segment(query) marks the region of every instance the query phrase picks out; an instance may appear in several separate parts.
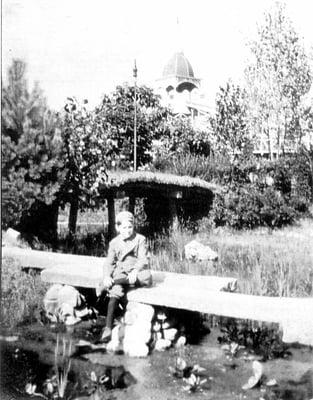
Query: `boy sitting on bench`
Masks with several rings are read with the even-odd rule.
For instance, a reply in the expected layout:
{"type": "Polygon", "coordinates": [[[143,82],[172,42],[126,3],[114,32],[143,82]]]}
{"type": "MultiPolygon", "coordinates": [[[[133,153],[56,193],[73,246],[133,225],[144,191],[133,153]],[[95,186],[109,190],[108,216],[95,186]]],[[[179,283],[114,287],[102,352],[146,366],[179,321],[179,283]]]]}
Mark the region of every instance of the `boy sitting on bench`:
{"type": "Polygon", "coordinates": [[[149,267],[149,263],[147,251],[146,241],[144,236],[135,232],[134,227],[134,217],[132,213],[124,211],[118,214],[116,218],[116,229],[118,234],[109,244],[108,255],[104,267],[103,289],[107,291],[110,299],[109,301],[105,327],[101,335],[100,342],[106,342],[110,340],[112,331],[115,311],[119,301],[123,297],[130,286],[150,286],[152,283],[152,276],[149,267]]]}

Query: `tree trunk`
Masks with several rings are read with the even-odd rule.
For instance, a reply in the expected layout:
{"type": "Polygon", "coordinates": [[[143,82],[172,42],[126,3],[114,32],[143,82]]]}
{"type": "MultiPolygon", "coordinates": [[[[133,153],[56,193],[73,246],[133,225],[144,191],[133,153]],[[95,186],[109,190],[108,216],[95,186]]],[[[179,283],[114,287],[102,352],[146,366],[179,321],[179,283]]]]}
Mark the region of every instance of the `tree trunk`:
{"type": "Polygon", "coordinates": [[[107,198],[108,210],[108,224],[109,222],[108,229],[108,237],[110,241],[115,235],[115,208],[114,199],[113,195],[109,195],[107,198]]]}
{"type": "Polygon", "coordinates": [[[79,202],[78,197],[74,197],[71,202],[70,205],[70,209],[69,220],[68,225],[70,239],[71,238],[75,237],[77,225],[77,221],[79,206],[79,202]]]}

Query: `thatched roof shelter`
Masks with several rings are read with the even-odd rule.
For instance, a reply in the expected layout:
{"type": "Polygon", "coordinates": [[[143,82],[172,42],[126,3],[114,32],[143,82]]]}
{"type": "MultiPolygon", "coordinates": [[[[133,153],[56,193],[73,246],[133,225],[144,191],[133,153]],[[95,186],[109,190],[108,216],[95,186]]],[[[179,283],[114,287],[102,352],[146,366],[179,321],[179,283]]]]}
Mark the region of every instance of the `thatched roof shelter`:
{"type": "Polygon", "coordinates": [[[156,172],[138,171],[136,172],[127,172],[109,173],[108,178],[105,183],[99,185],[99,193],[108,200],[109,224],[109,231],[112,235],[114,231],[115,218],[114,199],[128,197],[129,199],[129,209],[133,212],[136,198],[143,198],[147,199],[147,208],[146,212],[149,218],[157,217],[159,221],[162,216],[168,221],[172,221],[178,216],[182,217],[180,209],[184,208],[183,218],[188,218],[195,214],[202,214],[202,217],[211,205],[215,193],[221,189],[217,184],[207,182],[198,178],[192,178],[188,176],[181,176],[156,172]]]}

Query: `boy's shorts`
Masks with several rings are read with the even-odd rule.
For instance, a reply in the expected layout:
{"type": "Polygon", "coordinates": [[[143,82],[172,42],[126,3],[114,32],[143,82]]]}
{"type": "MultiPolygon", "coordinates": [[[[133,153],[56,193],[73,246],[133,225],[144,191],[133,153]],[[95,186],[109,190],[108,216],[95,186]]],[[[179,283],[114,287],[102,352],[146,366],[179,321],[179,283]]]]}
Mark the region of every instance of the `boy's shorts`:
{"type": "MultiPolygon", "coordinates": [[[[152,285],[152,278],[151,271],[149,270],[141,270],[143,271],[139,271],[137,275],[137,279],[134,285],[123,285],[117,284],[112,286],[112,287],[109,291],[109,297],[115,297],[119,299],[123,297],[127,291],[127,289],[134,287],[148,287],[152,285]]],[[[127,277],[127,273],[120,273],[118,274],[113,276],[114,279],[119,279],[127,277]]]]}

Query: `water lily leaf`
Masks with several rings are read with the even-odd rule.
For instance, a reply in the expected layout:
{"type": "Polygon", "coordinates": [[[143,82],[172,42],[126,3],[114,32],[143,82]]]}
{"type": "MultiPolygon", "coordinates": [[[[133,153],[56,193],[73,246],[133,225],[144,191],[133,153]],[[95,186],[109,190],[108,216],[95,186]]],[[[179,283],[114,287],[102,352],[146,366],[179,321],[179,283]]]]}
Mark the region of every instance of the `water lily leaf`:
{"type": "Polygon", "coordinates": [[[250,377],[247,383],[242,386],[243,391],[244,390],[248,390],[251,389],[256,386],[259,382],[263,374],[263,365],[258,361],[253,361],[252,366],[253,373],[254,375],[250,377]]]}
{"type": "Polygon", "coordinates": [[[205,371],[206,369],[197,364],[196,363],[193,367],[192,372],[199,373],[205,371]]]}
{"type": "Polygon", "coordinates": [[[177,341],[175,345],[176,349],[177,348],[183,347],[186,343],[186,337],[184,336],[180,336],[177,341]]]}
{"type": "Polygon", "coordinates": [[[272,379],[268,380],[265,384],[265,385],[270,387],[273,386],[277,385],[277,383],[276,379],[272,379]]]}
{"type": "Polygon", "coordinates": [[[99,379],[100,384],[103,384],[109,381],[110,378],[108,376],[104,375],[102,375],[99,379]]]}
{"type": "Polygon", "coordinates": [[[250,377],[247,383],[242,386],[243,391],[244,390],[248,390],[251,389],[256,386],[259,381],[255,376],[251,376],[253,377],[250,377]]]}
{"type": "Polygon", "coordinates": [[[263,366],[260,362],[255,360],[254,362],[253,360],[252,367],[254,375],[258,381],[260,380],[263,374],[263,366]]]}

